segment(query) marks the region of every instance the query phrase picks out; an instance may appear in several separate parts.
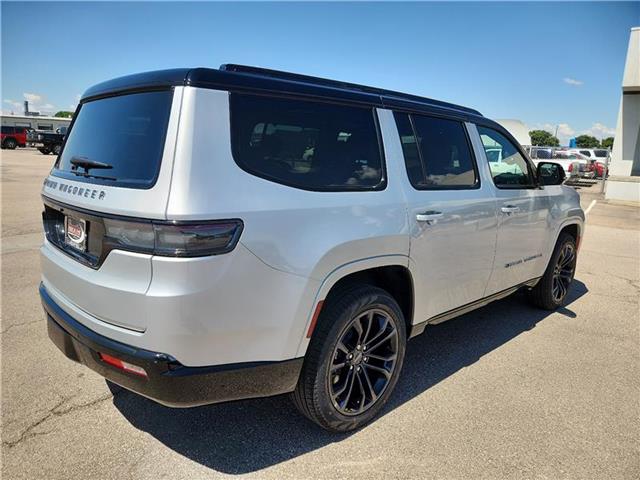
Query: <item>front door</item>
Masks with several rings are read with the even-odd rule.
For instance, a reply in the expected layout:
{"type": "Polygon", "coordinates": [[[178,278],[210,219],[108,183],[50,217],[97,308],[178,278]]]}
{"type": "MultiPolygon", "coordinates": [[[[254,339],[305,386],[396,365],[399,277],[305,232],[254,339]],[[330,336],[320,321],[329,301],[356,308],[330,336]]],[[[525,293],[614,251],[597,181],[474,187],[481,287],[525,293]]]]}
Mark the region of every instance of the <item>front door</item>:
{"type": "Polygon", "coordinates": [[[481,180],[466,124],[461,121],[421,115],[394,113],[404,155],[408,181],[405,189],[411,230],[410,259],[414,279],[415,301],[415,322],[424,321],[482,298],[491,273],[496,241],[496,205],[492,187],[481,180]]]}
{"type": "Polygon", "coordinates": [[[484,126],[478,126],[477,130],[487,155],[492,178],[496,188],[497,209],[499,222],[494,268],[487,290],[487,296],[536,278],[544,272],[545,253],[548,248],[548,242],[550,213],[549,198],[536,185],[533,167],[516,145],[501,132],[484,126]],[[496,149],[500,151],[500,161],[493,161],[496,149]]]}

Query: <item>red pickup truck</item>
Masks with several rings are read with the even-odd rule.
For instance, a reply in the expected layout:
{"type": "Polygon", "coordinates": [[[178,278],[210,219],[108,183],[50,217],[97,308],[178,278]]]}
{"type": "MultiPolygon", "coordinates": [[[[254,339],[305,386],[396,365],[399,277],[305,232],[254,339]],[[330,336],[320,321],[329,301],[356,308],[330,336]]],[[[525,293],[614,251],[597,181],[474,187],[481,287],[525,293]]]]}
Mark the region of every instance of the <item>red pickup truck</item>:
{"type": "Polygon", "coordinates": [[[25,147],[27,140],[27,134],[31,129],[27,127],[1,126],[1,137],[0,144],[2,148],[10,149],[14,149],[18,146],[21,147],[25,147]]]}

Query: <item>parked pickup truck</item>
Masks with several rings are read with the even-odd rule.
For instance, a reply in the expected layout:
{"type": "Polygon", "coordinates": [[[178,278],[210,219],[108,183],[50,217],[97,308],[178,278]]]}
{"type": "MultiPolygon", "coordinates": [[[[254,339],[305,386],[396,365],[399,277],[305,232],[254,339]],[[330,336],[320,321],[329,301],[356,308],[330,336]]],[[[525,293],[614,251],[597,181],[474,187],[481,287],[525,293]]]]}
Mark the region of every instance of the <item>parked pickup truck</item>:
{"type": "Polygon", "coordinates": [[[57,156],[61,151],[63,142],[67,132],[67,127],[59,127],[55,132],[43,131],[33,131],[28,135],[27,140],[31,143],[43,154],[48,154],[52,153],[57,156]]]}

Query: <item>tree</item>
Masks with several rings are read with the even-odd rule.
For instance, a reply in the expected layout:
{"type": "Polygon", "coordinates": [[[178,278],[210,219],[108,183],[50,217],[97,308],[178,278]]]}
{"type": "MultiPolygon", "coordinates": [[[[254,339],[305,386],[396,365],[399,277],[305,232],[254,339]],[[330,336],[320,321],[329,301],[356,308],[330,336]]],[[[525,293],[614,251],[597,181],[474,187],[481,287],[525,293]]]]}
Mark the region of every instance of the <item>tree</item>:
{"type": "Polygon", "coordinates": [[[59,111],[53,116],[63,118],[70,118],[73,116],[73,112],[67,111],[59,111]]]}
{"type": "Polygon", "coordinates": [[[533,130],[529,132],[531,140],[533,146],[559,146],[559,141],[557,137],[548,132],[544,130],[533,130]]]}
{"type": "Polygon", "coordinates": [[[600,142],[594,137],[589,135],[581,135],[576,138],[576,146],[580,148],[595,148],[600,146],[600,142]]]}
{"type": "Polygon", "coordinates": [[[604,138],[601,142],[601,146],[604,148],[607,148],[612,149],[614,140],[614,137],[606,137],[608,138],[604,138]]]}

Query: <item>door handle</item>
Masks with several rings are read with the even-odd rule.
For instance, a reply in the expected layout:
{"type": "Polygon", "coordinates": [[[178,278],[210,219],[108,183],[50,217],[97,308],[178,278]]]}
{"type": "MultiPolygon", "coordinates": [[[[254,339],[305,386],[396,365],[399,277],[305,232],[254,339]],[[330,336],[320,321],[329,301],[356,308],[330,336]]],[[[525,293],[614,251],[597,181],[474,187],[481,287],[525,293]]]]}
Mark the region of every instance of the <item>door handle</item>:
{"type": "Polygon", "coordinates": [[[416,215],[416,220],[419,222],[435,223],[436,220],[443,217],[443,213],[442,212],[434,211],[430,211],[432,210],[417,214],[416,215]]]}
{"type": "Polygon", "coordinates": [[[501,210],[503,213],[508,214],[516,213],[520,211],[520,209],[518,206],[510,205],[506,205],[502,207],[501,210]]]}

